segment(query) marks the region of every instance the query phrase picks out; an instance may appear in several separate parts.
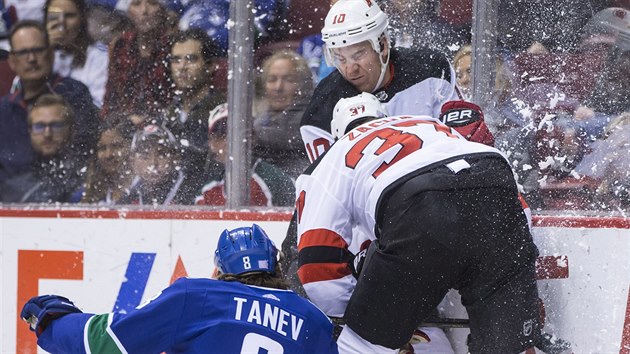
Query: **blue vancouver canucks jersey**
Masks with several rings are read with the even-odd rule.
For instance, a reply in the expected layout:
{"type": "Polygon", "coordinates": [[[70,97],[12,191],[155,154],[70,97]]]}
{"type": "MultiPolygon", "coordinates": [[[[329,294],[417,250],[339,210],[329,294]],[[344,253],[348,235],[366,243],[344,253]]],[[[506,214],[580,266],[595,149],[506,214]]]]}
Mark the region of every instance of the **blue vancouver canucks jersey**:
{"type": "Polygon", "coordinates": [[[39,337],[38,345],[51,353],[208,353],[251,353],[255,354],[272,353],[338,353],[333,336],[333,327],[331,322],[320,310],[307,300],[290,291],[243,285],[237,282],[230,282],[207,279],[193,279],[181,278],[147,303],[128,313],[88,314],[68,314],[53,321],[39,337]]]}

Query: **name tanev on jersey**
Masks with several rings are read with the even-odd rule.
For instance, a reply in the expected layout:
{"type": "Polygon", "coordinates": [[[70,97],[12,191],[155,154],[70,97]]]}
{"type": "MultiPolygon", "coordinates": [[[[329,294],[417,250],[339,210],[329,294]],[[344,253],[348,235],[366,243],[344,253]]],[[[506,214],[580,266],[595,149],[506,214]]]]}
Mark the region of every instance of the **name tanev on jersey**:
{"type": "Polygon", "coordinates": [[[283,309],[272,305],[268,303],[261,303],[257,300],[253,300],[240,297],[233,297],[236,304],[235,320],[244,321],[266,327],[271,329],[282,335],[297,341],[301,331],[304,320],[294,314],[290,313],[283,309]]]}

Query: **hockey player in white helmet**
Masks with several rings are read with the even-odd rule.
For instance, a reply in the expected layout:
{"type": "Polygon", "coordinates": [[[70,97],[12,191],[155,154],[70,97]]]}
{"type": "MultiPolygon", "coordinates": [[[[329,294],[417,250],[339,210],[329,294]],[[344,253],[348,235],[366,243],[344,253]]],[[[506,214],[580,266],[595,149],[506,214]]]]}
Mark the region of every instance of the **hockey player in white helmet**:
{"type": "MultiPolygon", "coordinates": [[[[429,116],[393,115],[378,119],[379,111],[373,109],[371,101],[350,105],[347,99],[338,104],[339,112],[331,124],[337,141],[298,178],[296,207],[299,260],[298,275],[310,299],[329,316],[344,318],[346,324],[337,342],[341,353],[395,353],[408,343],[418,325],[431,314],[450,288],[459,290],[470,319],[471,334],[468,345],[470,353],[518,353],[539,344],[542,338],[535,269],[538,251],[532,239],[509,162],[501,152],[490,146],[469,141],[454,129],[429,116]],[[370,235],[363,243],[356,235],[370,235]]],[[[452,120],[462,121],[450,110],[452,120]]]]}
{"type": "Polygon", "coordinates": [[[388,32],[388,18],[374,0],[339,0],[332,6],[327,15],[321,37],[325,43],[325,56],[329,65],[336,67],[337,71],[332,73],[320,82],[302,119],[300,131],[310,160],[313,161],[331,146],[333,141],[330,131],[330,123],[333,108],[339,99],[354,96],[362,92],[372,93],[382,102],[386,103],[390,113],[395,115],[406,114],[424,114],[438,117],[443,102],[459,99],[459,95],[455,83],[455,74],[447,58],[441,53],[424,48],[409,49],[403,48],[393,48],[388,32]]]}
{"type": "MultiPolygon", "coordinates": [[[[362,132],[363,128],[357,128],[363,124],[372,120],[389,116],[386,107],[373,95],[366,92],[353,97],[340,99],[334,108],[331,124],[331,131],[335,141],[341,139],[346,133],[356,128],[358,132],[362,132]]],[[[409,341],[402,346],[399,353],[412,353],[421,354],[438,353],[443,354],[454,353],[449,341],[442,329],[435,327],[419,327],[414,332],[409,341]]],[[[358,276],[358,268],[365,256],[370,243],[375,239],[374,233],[365,233],[359,228],[354,228],[348,249],[354,256],[352,262],[353,275],[358,276]]],[[[345,288],[336,288],[340,293],[330,292],[331,297],[335,299],[338,294],[343,299],[349,289],[345,288]]],[[[342,299],[338,305],[345,306],[346,302],[342,299]]],[[[353,135],[348,138],[353,140],[353,135]]]]}
{"type": "Polygon", "coordinates": [[[344,135],[349,124],[358,125],[364,120],[376,118],[382,118],[388,116],[387,110],[381,102],[374,96],[368,93],[362,93],[354,97],[340,99],[335,106],[333,112],[333,118],[331,122],[331,133],[335,141],[344,135]]]}

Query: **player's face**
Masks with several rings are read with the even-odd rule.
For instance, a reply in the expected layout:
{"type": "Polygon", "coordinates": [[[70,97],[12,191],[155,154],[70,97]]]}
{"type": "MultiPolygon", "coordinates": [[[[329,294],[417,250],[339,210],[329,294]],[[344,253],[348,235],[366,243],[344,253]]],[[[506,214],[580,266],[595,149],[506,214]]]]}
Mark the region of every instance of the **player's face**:
{"type": "Polygon", "coordinates": [[[333,49],[333,57],[337,68],[344,78],[354,86],[358,90],[362,92],[373,92],[380,76],[381,66],[378,54],[373,48],[369,40],[356,44],[341,48],[337,48],[333,49]]]}
{"type": "Polygon", "coordinates": [[[66,112],[64,107],[60,105],[46,106],[33,108],[30,114],[30,123],[29,130],[32,146],[34,151],[41,156],[47,157],[56,155],[69,141],[71,129],[66,120],[65,116],[66,112]]]}
{"type": "Polygon", "coordinates": [[[298,91],[299,87],[295,65],[290,59],[278,59],[271,64],[266,74],[265,85],[265,94],[271,110],[280,111],[289,107],[293,102],[298,91]]]}
{"type": "Polygon", "coordinates": [[[194,40],[188,40],[184,42],[174,44],[171,51],[171,60],[170,58],[172,76],[177,88],[181,90],[193,90],[204,86],[209,80],[210,74],[209,65],[203,59],[201,49],[201,42],[194,40]]]}

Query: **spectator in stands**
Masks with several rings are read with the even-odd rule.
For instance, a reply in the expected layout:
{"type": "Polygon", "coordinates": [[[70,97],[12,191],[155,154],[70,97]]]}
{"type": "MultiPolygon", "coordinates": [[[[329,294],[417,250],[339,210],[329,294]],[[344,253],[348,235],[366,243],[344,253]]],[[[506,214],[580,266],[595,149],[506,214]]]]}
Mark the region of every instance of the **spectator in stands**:
{"type": "Polygon", "coordinates": [[[43,94],[35,101],[27,119],[31,145],[35,155],[29,171],[6,180],[1,190],[3,202],[18,202],[22,203],[37,202],[49,203],[54,202],[77,202],[80,198],[78,193],[82,180],[81,175],[85,165],[85,158],[81,156],[76,156],[70,144],[70,140],[74,124],[74,114],[69,104],[60,96],[49,94],[43,94]]]}
{"type": "Polygon", "coordinates": [[[12,81],[16,74],[11,70],[7,61],[9,48],[6,40],[8,37],[11,26],[17,21],[16,11],[14,6],[6,6],[3,0],[0,0],[0,96],[6,95],[10,90],[12,81]]]}
{"type": "MultiPolygon", "coordinates": [[[[227,24],[229,16],[229,9],[230,1],[223,0],[221,1],[191,0],[185,8],[179,24],[180,30],[185,30],[191,28],[200,28],[208,33],[208,35],[216,41],[222,51],[221,55],[226,55],[228,47],[228,28],[227,24]]],[[[257,47],[266,43],[283,39],[282,34],[286,32],[282,30],[287,5],[287,1],[283,0],[254,0],[255,43],[257,47]]]]}
{"type": "Polygon", "coordinates": [[[6,6],[14,6],[16,10],[18,20],[32,20],[42,22],[44,16],[43,9],[45,0],[4,0],[6,6]]]}
{"type": "Polygon", "coordinates": [[[313,91],[313,83],[308,65],[300,55],[292,51],[286,50],[281,50],[266,58],[262,65],[261,78],[263,89],[263,96],[260,109],[257,113],[253,124],[255,141],[254,155],[274,165],[293,178],[297,178],[309,164],[299,130],[300,121],[313,91]]]}
{"type": "Polygon", "coordinates": [[[606,55],[614,45],[627,48],[630,43],[627,42],[629,29],[628,27],[630,20],[628,17],[628,10],[620,7],[612,7],[601,10],[591,17],[580,32],[580,40],[578,48],[578,52],[600,52],[606,55]],[[621,37],[620,34],[627,34],[621,37]]]}
{"type": "Polygon", "coordinates": [[[602,137],[590,144],[588,153],[580,162],[575,169],[576,176],[581,187],[591,192],[593,199],[592,208],[614,210],[618,208],[630,208],[630,160],[627,156],[627,152],[630,145],[630,113],[623,113],[613,119],[606,128],[602,137]]]}
{"type": "Polygon", "coordinates": [[[162,125],[172,132],[183,149],[183,166],[188,174],[201,177],[201,183],[205,182],[205,177],[201,176],[208,151],[208,121],[208,117],[213,108],[225,101],[224,93],[217,92],[213,85],[213,75],[215,68],[215,59],[218,54],[218,49],[210,37],[200,29],[192,29],[178,33],[174,36],[169,58],[171,74],[175,87],[176,94],[172,103],[166,110],[163,119],[162,125]]]}
{"type": "Polygon", "coordinates": [[[597,119],[607,121],[621,113],[630,111],[630,50],[616,53],[606,65],[597,82],[594,90],[581,106],[575,111],[575,118],[579,120],[584,120],[597,119]]]}
{"type": "Polygon", "coordinates": [[[105,127],[102,131],[96,147],[96,153],[94,157],[90,162],[86,175],[85,190],[81,202],[88,203],[96,203],[109,205],[117,203],[119,199],[127,193],[133,176],[131,169],[130,156],[131,137],[127,128],[122,125],[105,127]]]}
{"type": "Polygon", "coordinates": [[[453,64],[456,74],[457,84],[464,98],[470,100],[472,97],[471,89],[472,69],[472,45],[464,45],[457,51],[453,58],[453,64]]]}
{"type": "Polygon", "coordinates": [[[113,9],[100,5],[90,5],[88,12],[88,31],[91,38],[98,42],[106,44],[108,46],[120,37],[124,32],[133,31],[133,24],[125,12],[117,9],[113,9]]]}
{"type": "Polygon", "coordinates": [[[134,176],[128,194],[119,199],[119,204],[160,205],[192,205],[196,195],[201,186],[195,179],[188,178],[181,166],[181,158],[180,149],[172,133],[166,129],[157,125],[150,124],[135,133],[132,140],[131,149],[131,159],[134,176]]]}
{"type": "Polygon", "coordinates": [[[44,9],[44,18],[51,44],[55,50],[55,55],[53,71],[61,76],[70,77],[83,83],[87,86],[97,107],[102,106],[107,78],[107,72],[109,59],[107,46],[93,41],[89,35],[88,26],[87,7],[84,0],[47,0],[44,9]]]}
{"type": "Polygon", "coordinates": [[[594,13],[606,7],[606,1],[542,0],[535,1],[499,1],[497,18],[503,19],[497,22],[498,45],[510,53],[521,53],[537,42],[552,52],[565,52],[574,50],[579,42],[580,30],[594,13]]]}
{"type": "Polygon", "coordinates": [[[30,147],[27,114],[35,101],[43,94],[51,93],[60,95],[69,103],[74,113],[75,123],[71,139],[72,149],[79,154],[88,155],[92,153],[98,131],[98,112],[92,101],[89,91],[85,85],[71,78],[64,78],[52,73],[54,55],[49,43],[46,29],[40,22],[26,20],[16,23],[11,30],[10,37],[11,51],[9,57],[9,64],[20,78],[20,86],[19,90],[0,99],[0,182],[11,176],[24,172],[29,168],[33,157],[33,152],[30,147]]]}
{"type": "MultiPolygon", "coordinates": [[[[458,27],[451,24],[438,16],[437,10],[442,7],[439,0],[390,0],[385,5],[385,11],[390,17],[391,34],[393,38],[394,46],[408,48],[419,47],[425,47],[442,52],[450,57],[457,48],[470,41],[470,22],[465,26],[458,27]]],[[[458,9],[460,16],[463,9],[458,9]]]]}
{"type": "MultiPolygon", "coordinates": [[[[201,189],[201,195],[197,196],[195,202],[199,205],[225,205],[226,198],[225,187],[225,163],[227,159],[227,121],[228,117],[227,104],[225,103],[215,108],[211,113],[208,124],[208,141],[210,152],[206,170],[207,183],[201,189]]],[[[250,193],[249,200],[251,206],[290,206],[294,204],[295,198],[295,188],[293,180],[276,167],[259,159],[253,159],[249,189],[250,193]]]]}
{"type": "Polygon", "coordinates": [[[168,56],[170,49],[170,37],[167,32],[166,13],[166,8],[162,0],[132,0],[127,11],[135,27],[134,31],[126,32],[111,46],[109,73],[109,78],[107,82],[103,108],[101,113],[104,118],[112,111],[135,114],[154,115],[169,105],[172,97],[172,85],[168,69],[168,56]]]}
{"type": "MultiPolygon", "coordinates": [[[[188,7],[191,0],[157,0],[165,6],[166,16],[167,33],[172,34],[177,31],[179,20],[185,8],[188,7]]],[[[131,4],[131,0],[87,0],[90,6],[108,10],[112,14],[118,11],[127,12],[131,4]]]]}

